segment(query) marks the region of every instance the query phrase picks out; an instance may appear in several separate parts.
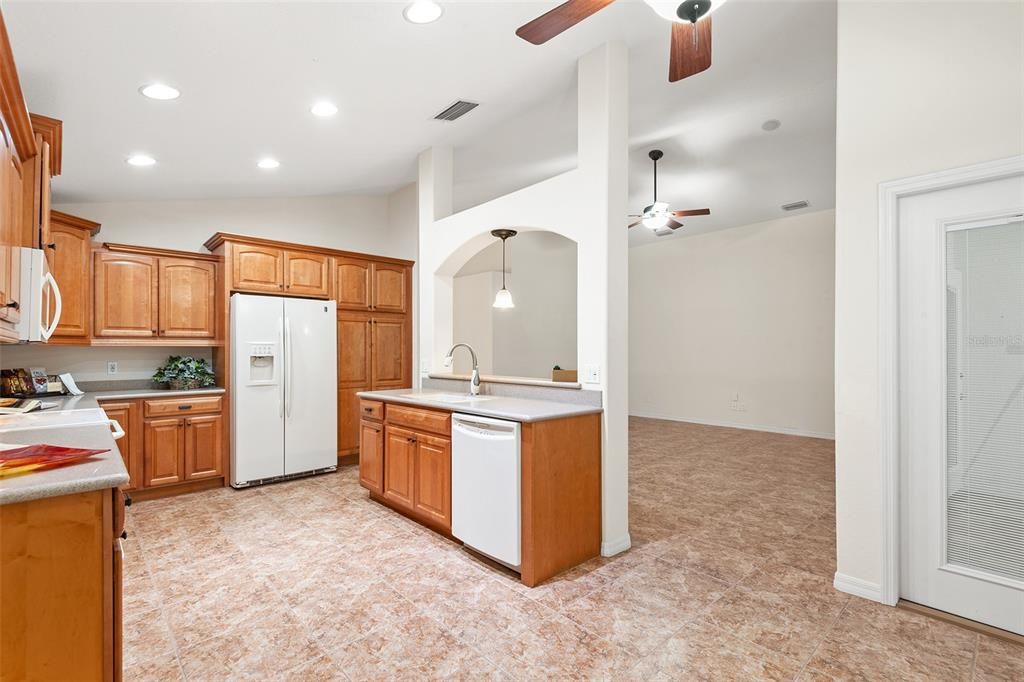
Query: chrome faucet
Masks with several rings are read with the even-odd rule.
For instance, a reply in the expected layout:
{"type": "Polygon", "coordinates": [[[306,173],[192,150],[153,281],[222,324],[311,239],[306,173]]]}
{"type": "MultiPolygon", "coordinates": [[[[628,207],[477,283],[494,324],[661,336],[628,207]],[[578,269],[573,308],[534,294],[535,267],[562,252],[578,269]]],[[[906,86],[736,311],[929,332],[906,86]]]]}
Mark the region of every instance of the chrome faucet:
{"type": "Polygon", "coordinates": [[[478,395],[480,391],[480,379],[477,356],[473,348],[469,344],[463,343],[456,343],[450,349],[444,359],[444,367],[451,367],[453,360],[453,354],[456,349],[460,347],[464,347],[470,352],[472,360],[472,375],[470,381],[470,394],[474,396],[478,395]]]}

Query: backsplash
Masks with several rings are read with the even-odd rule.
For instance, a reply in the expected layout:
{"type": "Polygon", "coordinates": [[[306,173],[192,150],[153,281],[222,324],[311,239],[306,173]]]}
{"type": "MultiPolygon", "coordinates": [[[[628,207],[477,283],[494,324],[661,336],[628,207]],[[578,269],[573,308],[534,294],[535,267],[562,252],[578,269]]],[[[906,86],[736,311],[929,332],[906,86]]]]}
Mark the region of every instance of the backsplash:
{"type": "Polygon", "coordinates": [[[85,347],[34,344],[4,346],[0,352],[0,369],[43,367],[48,374],[70,372],[77,383],[114,382],[120,387],[125,382],[145,382],[140,388],[145,388],[155,371],[171,355],[189,355],[212,362],[212,348],[140,347],[129,348],[85,347]],[[107,374],[107,362],[117,362],[117,374],[107,374]]]}

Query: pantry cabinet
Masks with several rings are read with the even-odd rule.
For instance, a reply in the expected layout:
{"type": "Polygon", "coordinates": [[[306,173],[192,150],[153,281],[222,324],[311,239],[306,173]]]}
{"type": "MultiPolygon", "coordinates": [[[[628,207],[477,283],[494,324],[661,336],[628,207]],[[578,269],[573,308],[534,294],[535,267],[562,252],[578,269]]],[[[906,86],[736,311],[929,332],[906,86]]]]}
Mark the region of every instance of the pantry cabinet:
{"type": "Polygon", "coordinates": [[[340,309],[402,314],[409,311],[411,295],[411,266],[404,262],[376,261],[368,259],[347,257],[337,257],[335,269],[335,288],[334,295],[340,309]]]}
{"type": "Polygon", "coordinates": [[[108,243],[94,252],[93,281],[93,336],[98,340],[125,339],[175,339],[174,343],[194,345],[212,345],[218,336],[216,295],[220,259],[209,255],[108,243]]]}
{"type": "Polygon", "coordinates": [[[372,287],[371,280],[372,264],[369,260],[349,257],[340,256],[335,259],[335,299],[339,310],[370,311],[372,306],[371,293],[372,287]]]}

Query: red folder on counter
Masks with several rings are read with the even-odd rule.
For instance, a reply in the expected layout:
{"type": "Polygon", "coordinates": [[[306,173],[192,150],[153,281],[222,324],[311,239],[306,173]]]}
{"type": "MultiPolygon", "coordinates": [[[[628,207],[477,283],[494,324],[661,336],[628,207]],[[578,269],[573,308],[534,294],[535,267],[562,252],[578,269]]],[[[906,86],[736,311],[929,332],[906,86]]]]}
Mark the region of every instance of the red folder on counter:
{"type": "Polygon", "coordinates": [[[77,462],[94,455],[108,452],[110,449],[92,449],[74,448],[42,444],[36,444],[6,449],[0,449],[0,477],[8,476],[57,467],[77,462]]]}

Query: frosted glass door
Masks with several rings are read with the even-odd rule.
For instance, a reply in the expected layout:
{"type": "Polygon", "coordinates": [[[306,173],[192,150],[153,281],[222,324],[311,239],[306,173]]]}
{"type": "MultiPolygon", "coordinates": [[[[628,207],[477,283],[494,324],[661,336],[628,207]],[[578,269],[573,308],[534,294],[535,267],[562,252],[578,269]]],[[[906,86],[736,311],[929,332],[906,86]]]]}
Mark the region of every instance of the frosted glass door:
{"type": "Polygon", "coordinates": [[[1024,582],[1024,221],[948,230],[946,240],[947,303],[946,480],[946,560],[949,565],[986,573],[993,577],[1024,582]]]}

